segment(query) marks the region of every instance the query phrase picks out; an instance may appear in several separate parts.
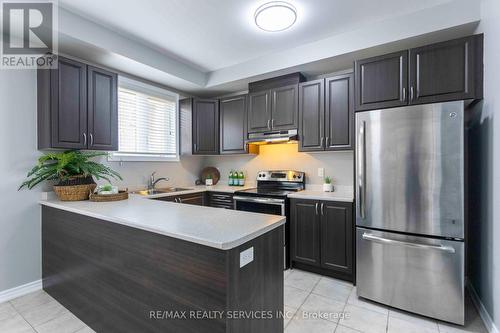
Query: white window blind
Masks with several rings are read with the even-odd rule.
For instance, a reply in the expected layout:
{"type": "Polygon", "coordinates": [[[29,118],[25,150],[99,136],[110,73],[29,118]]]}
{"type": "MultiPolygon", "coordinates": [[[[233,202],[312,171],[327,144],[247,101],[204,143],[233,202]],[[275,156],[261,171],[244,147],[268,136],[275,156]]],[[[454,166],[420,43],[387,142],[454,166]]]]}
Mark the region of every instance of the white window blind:
{"type": "Polygon", "coordinates": [[[119,149],[112,157],[113,160],[138,160],[142,161],[169,160],[178,160],[179,156],[178,149],[178,95],[156,87],[125,79],[120,79],[118,94],[119,149]]]}

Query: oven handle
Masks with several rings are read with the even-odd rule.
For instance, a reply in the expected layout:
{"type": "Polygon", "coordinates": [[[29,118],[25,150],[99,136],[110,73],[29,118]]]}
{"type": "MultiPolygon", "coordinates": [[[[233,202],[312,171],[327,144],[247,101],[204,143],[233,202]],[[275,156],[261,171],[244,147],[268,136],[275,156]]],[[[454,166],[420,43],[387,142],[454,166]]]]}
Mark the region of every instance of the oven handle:
{"type": "Polygon", "coordinates": [[[278,205],[282,205],[286,204],[284,199],[266,198],[245,197],[239,196],[235,196],[232,198],[236,201],[252,202],[256,203],[260,203],[278,205]]]}

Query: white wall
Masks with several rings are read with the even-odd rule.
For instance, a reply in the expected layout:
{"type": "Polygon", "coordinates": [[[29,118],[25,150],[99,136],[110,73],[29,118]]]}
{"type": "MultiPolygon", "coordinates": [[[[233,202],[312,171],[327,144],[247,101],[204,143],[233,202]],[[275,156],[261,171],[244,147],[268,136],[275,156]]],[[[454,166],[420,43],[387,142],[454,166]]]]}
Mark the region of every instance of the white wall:
{"type": "MultiPolygon", "coordinates": [[[[27,172],[32,168],[40,154],[36,148],[37,143],[36,134],[36,72],[31,70],[0,70],[0,191],[1,195],[0,204],[0,292],[12,288],[37,280],[41,278],[41,231],[39,199],[41,191],[49,189],[48,185],[42,186],[31,191],[25,190],[18,192],[17,188],[25,178],[27,172]]],[[[180,162],[166,163],[125,162],[121,167],[119,163],[109,163],[112,167],[123,175],[126,185],[138,186],[146,184],[148,174],[154,171],[158,171],[158,177],[165,176],[169,177],[177,184],[193,184],[199,173],[204,158],[198,157],[183,157],[180,162]]]]}
{"type": "Polygon", "coordinates": [[[469,277],[473,286],[498,330],[500,326],[500,181],[500,39],[500,0],[483,0],[481,11],[482,19],[477,32],[484,33],[484,101],[477,106],[478,113],[471,128],[471,140],[469,147],[471,156],[470,185],[471,202],[470,213],[470,228],[469,277]]]}
{"type": "Polygon", "coordinates": [[[27,172],[33,165],[38,155],[36,148],[36,72],[31,70],[0,70],[0,173],[1,177],[0,186],[0,291],[11,288],[40,279],[41,273],[41,261],[40,210],[37,201],[40,197],[40,189],[31,192],[23,191],[18,193],[17,189],[27,172]]]}
{"type": "Polygon", "coordinates": [[[306,172],[306,182],[309,184],[322,184],[324,180],[316,175],[319,167],[325,168],[325,175],[333,177],[334,184],[352,186],[353,184],[353,152],[336,152],[306,153],[298,152],[297,144],[274,144],[260,146],[260,153],[256,155],[214,156],[205,159],[205,166],[214,166],[218,168],[221,173],[222,182],[227,180],[230,169],[245,171],[247,179],[254,182],[258,171],[263,170],[272,170],[289,169],[306,172]]]}

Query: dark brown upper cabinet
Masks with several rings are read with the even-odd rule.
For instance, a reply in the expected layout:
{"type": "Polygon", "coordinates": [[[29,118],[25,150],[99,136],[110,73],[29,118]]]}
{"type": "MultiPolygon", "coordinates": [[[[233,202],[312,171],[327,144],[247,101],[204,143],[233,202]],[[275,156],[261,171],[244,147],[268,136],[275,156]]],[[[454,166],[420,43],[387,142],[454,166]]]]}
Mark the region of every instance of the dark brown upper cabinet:
{"type": "Polygon", "coordinates": [[[354,125],[354,79],[353,74],[346,74],[323,79],[301,83],[299,86],[299,151],[305,152],[326,151],[352,150],[354,141],[353,137],[354,125]]]}
{"type": "Polygon", "coordinates": [[[356,101],[355,110],[360,111],[409,105],[442,102],[455,100],[476,99],[483,99],[483,35],[481,34],[425,46],[368,59],[359,60],[355,62],[355,85],[356,101]]]}
{"type": "Polygon", "coordinates": [[[299,100],[298,83],[305,81],[305,77],[299,73],[293,73],[287,75],[250,83],[249,88],[248,133],[263,132],[274,130],[282,130],[297,129],[298,125],[298,104],[299,100]]]}
{"type": "Polygon", "coordinates": [[[476,35],[417,48],[410,50],[410,104],[418,104],[467,99],[479,99],[483,97],[482,87],[483,35],[476,35]]]}
{"type": "Polygon", "coordinates": [[[292,84],[284,87],[276,88],[271,90],[272,103],[271,112],[271,130],[281,130],[296,129],[298,126],[298,84],[292,84]]]}
{"type": "Polygon", "coordinates": [[[193,99],[192,123],[193,139],[192,153],[195,155],[219,155],[219,101],[216,99],[193,99]]]}
{"type": "Polygon", "coordinates": [[[271,129],[271,92],[268,90],[264,91],[261,91],[249,94],[248,125],[248,132],[262,132],[267,131],[271,129]]]}
{"type": "Polygon", "coordinates": [[[352,73],[328,78],[325,81],[325,150],[331,151],[354,150],[354,76],[352,73]]]}
{"type": "Polygon", "coordinates": [[[247,94],[238,96],[220,99],[220,154],[242,154],[247,153],[247,146],[245,142],[247,138],[247,94]]]}
{"type": "Polygon", "coordinates": [[[81,149],[104,150],[109,151],[118,149],[117,75],[113,73],[70,59],[58,57],[58,68],[51,70],[41,69],[37,71],[38,99],[38,149],[81,149]]]}
{"type": "Polygon", "coordinates": [[[356,111],[395,107],[409,104],[407,103],[408,78],[408,50],[403,51],[361,60],[355,61],[355,72],[356,84],[355,88],[356,102],[356,111]]]}
{"type": "Polygon", "coordinates": [[[324,151],[325,147],[324,143],[325,131],[325,118],[324,79],[319,79],[321,80],[310,81],[299,84],[299,151],[324,151]]]}
{"type": "Polygon", "coordinates": [[[118,118],[117,95],[117,74],[98,68],[92,66],[88,66],[88,73],[87,77],[88,83],[88,148],[94,150],[101,150],[114,151],[118,150],[118,118]]]}

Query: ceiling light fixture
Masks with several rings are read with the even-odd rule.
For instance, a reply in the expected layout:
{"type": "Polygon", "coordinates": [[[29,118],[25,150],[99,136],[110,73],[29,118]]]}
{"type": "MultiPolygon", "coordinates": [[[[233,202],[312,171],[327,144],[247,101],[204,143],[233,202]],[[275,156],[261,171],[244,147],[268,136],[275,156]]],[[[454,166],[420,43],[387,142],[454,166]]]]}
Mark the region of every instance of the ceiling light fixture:
{"type": "Polygon", "coordinates": [[[263,4],[255,11],[254,20],[255,18],[255,24],[261,29],[268,32],[276,32],[285,30],[289,28],[296,22],[297,18],[297,13],[296,8],[292,5],[286,2],[282,1],[274,1],[263,4]]]}

